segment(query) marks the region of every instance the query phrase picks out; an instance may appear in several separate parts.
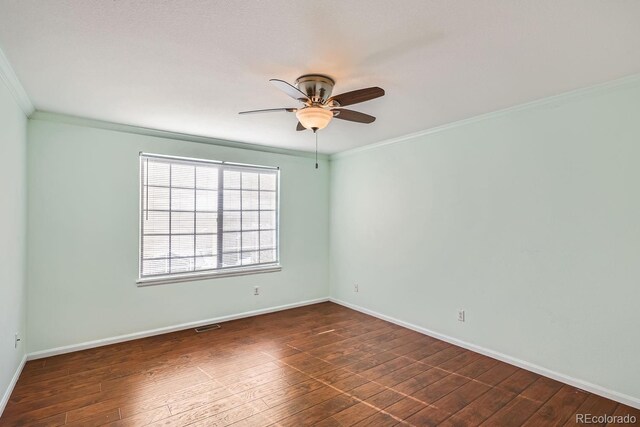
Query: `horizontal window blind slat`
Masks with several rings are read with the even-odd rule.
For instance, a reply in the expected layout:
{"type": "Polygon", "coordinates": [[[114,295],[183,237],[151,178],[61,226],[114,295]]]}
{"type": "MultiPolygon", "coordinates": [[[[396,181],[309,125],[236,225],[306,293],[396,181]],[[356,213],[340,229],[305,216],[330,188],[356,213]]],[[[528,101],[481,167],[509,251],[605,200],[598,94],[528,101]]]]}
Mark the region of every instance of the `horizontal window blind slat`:
{"type": "Polygon", "coordinates": [[[248,269],[279,264],[278,253],[278,193],[279,169],[237,164],[228,165],[222,162],[147,154],[140,154],[141,199],[140,218],[140,279],[157,276],[185,275],[191,273],[198,276],[204,271],[214,271],[226,269],[248,269]]]}

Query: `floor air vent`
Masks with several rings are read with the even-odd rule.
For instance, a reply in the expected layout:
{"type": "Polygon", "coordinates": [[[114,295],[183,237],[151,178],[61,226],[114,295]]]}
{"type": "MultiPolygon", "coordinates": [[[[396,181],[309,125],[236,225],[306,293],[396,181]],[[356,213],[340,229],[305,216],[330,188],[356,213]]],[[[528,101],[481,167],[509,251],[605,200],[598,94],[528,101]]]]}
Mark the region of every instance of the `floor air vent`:
{"type": "Polygon", "coordinates": [[[198,333],[206,332],[212,330],[219,329],[222,327],[218,324],[209,324],[211,325],[206,325],[195,328],[195,331],[198,333]]]}

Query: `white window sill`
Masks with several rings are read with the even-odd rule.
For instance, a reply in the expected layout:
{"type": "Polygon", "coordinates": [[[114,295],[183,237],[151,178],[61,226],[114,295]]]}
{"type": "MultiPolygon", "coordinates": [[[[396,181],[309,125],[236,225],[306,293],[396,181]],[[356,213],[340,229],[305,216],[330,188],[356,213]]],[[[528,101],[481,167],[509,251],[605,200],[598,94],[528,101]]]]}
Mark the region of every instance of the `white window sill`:
{"type": "Polygon", "coordinates": [[[138,287],[157,285],[183,282],[227,277],[247,275],[282,271],[282,267],[278,264],[270,265],[247,269],[237,268],[239,269],[227,269],[219,271],[209,271],[202,273],[193,273],[169,275],[138,279],[136,283],[138,287]]]}

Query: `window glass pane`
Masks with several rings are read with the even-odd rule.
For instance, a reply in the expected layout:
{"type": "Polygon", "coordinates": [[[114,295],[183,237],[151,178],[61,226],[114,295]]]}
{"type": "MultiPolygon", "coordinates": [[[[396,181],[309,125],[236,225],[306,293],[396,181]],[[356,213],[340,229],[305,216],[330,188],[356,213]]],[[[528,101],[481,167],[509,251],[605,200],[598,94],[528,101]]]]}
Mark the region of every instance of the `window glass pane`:
{"type": "Polygon", "coordinates": [[[146,173],[143,177],[143,185],[155,185],[169,187],[169,164],[164,162],[157,162],[149,160],[143,162],[143,172],[146,165],[148,164],[148,174],[149,172],[148,182],[146,179],[146,173]]]}
{"type": "Polygon", "coordinates": [[[224,188],[227,189],[240,189],[241,178],[241,174],[239,171],[231,170],[226,170],[223,172],[224,188]]]}
{"type": "Polygon", "coordinates": [[[275,248],[276,244],[276,232],[274,231],[260,231],[260,248],[262,249],[271,248],[275,248]]]}
{"type": "Polygon", "coordinates": [[[217,233],[217,213],[208,213],[196,212],[196,233],[217,233]]]}
{"type": "Polygon", "coordinates": [[[169,264],[168,259],[163,259],[159,260],[147,260],[143,261],[142,266],[142,275],[154,275],[165,274],[169,273],[169,264]]]}
{"type": "Polygon", "coordinates": [[[276,193],[274,192],[261,192],[260,195],[260,209],[269,209],[271,210],[276,209],[276,193]]]}
{"type": "Polygon", "coordinates": [[[211,256],[207,257],[197,257],[195,262],[195,266],[196,270],[205,270],[216,269],[217,267],[217,257],[215,256],[211,256]]]}
{"type": "Polygon", "coordinates": [[[176,274],[225,268],[247,266],[275,262],[277,254],[277,208],[278,172],[248,166],[211,164],[180,159],[147,157],[141,155],[141,172],[142,204],[140,209],[141,239],[140,277],[176,274]]]}
{"type": "Polygon", "coordinates": [[[148,209],[153,210],[169,210],[169,189],[160,187],[148,187],[148,195],[145,195],[145,200],[142,202],[148,202],[148,209]]]}
{"type": "Polygon", "coordinates": [[[145,259],[152,258],[169,257],[169,236],[144,236],[143,239],[144,244],[144,248],[143,255],[145,259]]]}
{"type": "Polygon", "coordinates": [[[181,187],[194,188],[195,171],[195,167],[190,165],[178,164],[173,164],[171,167],[171,187],[181,187]]]}
{"type": "Polygon", "coordinates": [[[259,207],[258,203],[259,199],[259,191],[242,191],[242,210],[257,210],[259,207]]]}
{"type": "Polygon", "coordinates": [[[149,211],[148,216],[143,212],[143,226],[144,234],[169,234],[169,212],[163,212],[149,211]]]}
{"type": "Polygon", "coordinates": [[[226,252],[239,251],[241,243],[241,234],[243,233],[237,232],[225,232],[223,235],[223,251],[226,252]]]}
{"type": "Polygon", "coordinates": [[[226,212],[226,210],[223,214],[223,231],[239,231],[241,228],[241,212],[226,212]]]}
{"type": "Polygon", "coordinates": [[[202,190],[197,189],[196,192],[196,210],[201,211],[216,211],[218,202],[218,191],[202,190]]]}
{"type": "Polygon", "coordinates": [[[171,259],[171,273],[180,272],[186,272],[194,270],[194,262],[193,258],[189,258],[185,259],[171,259]]]}
{"type": "Polygon", "coordinates": [[[218,167],[196,166],[196,187],[200,189],[205,189],[218,190],[218,167]]]}
{"type": "Polygon", "coordinates": [[[225,190],[223,194],[224,204],[224,210],[240,210],[241,208],[240,191],[234,190],[225,190]]]}
{"type": "Polygon", "coordinates": [[[209,255],[217,255],[217,235],[196,235],[196,254],[194,254],[198,256],[209,255]]]}
{"type": "Polygon", "coordinates": [[[275,229],[276,227],[276,212],[274,211],[261,211],[260,214],[260,228],[263,229],[275,229]]]}
{"type": "Polygon", "coordinates": [[[194,235],[172,235],[171,238],[171,257],[177,257],[194,256],[194,235]]]}
{"type": "Polygon", "coordinates": [[[222,256],[222,267],[228,267],[239,266],[241,263],[240,253],[236,253],[224,254],[222,256]]]}
{"type": "Polygon", "coordinates": [[[258,173],[251,173],[243,172],[242,175],[242,188],[243,190],[250,189],[256,190],[259,188],[258,183],[258,173]]]}
{"type": "Polygon", "coordinates": [[[263,190],[270,190],[275,191],[276,189],[276,174],[272,173],[269,174],[265,173],[261,173],[260,176],[260,189],[263,190]]]}
{"type": "Polygon", "coordinates": [[[171,188],[171,210],[177,210],[194,211],[195,203],[195,199],[194,190],[183,189],[179,189],[171,188]]]}
{"type": "Polygon", "coordinates": [[[274,250],[262,250],[264,251],[260,251],[260,263],[275,262],[276,260],[276,251],[274,250]]]}
{"type": "Polygon", "coordinates": [[[171,234],[181,234],[188,233],[193,234],[194,228],[194,212],[171,212],[171,234]]]}
{"type": "Polygon", "coordinates": [[[257,251],[254,251],[250,252],[243,252],[242,254],[241,261],[242,265],[246,265],[255,264],[259,263],[260,255],[261,254],[257,251]]]}
{"type": "Polygon", "coordinates": [[[242,212],[242,226],[243,230],[258,230],[259,226],[259,212],[255,211],[248,212],[242,212]]]}
{"type": "Polygon", "coordinates": [[[242,232],[242,251],[259,249],[258,240],[259,236],[258,232],[242,232]]]}

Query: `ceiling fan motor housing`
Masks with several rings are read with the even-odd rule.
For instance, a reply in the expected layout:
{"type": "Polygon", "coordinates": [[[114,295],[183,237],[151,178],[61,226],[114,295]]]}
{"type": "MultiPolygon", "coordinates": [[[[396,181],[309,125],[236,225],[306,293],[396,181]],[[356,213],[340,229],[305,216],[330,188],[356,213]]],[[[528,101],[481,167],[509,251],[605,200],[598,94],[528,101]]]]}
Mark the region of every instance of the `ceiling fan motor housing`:
{"type": "Polygon", "coordinates": [[[296,85],[299,90],[308,96],[314,105],[322,105],[328,100],[331,95],[335,82],[333,79],[325,75],[317,74],[308,74],[299,77],[296,81],[296,85]]]}

